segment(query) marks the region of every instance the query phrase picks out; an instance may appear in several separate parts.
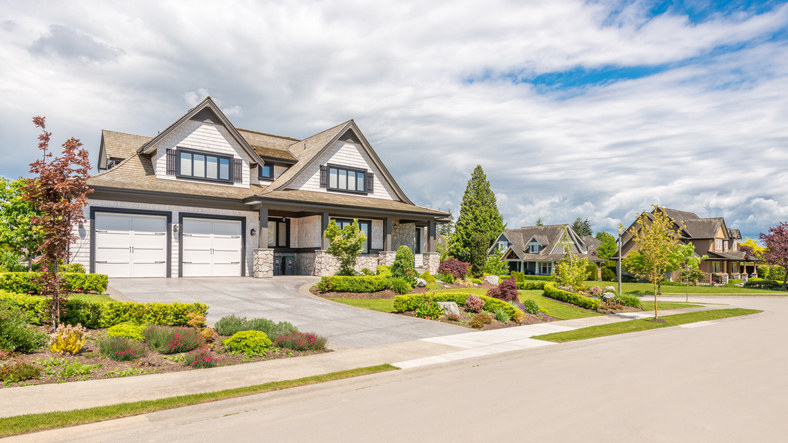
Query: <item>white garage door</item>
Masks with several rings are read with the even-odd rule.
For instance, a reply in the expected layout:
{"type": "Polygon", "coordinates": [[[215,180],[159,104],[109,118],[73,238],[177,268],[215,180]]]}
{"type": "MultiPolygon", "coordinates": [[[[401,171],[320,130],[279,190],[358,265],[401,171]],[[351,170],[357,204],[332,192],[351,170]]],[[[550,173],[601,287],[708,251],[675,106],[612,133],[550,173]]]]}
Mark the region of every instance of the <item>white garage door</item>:
{"type": "Polygon", "coordinates": [[[160,216],[134,215],[98,212],[95,215],[95,244],[96,248],[95,263],[97,273],[106,274],[111,277],[166,277],[167,238],[166,231],[166,217],[160,216]]]}
{"type": "Polygon", "coordinates": [[[183,218],[183,240],[182,273],[183,277],[198,276],[241,276],[241,262],[242,246],[241,221],[192,218],[183,218]]]}

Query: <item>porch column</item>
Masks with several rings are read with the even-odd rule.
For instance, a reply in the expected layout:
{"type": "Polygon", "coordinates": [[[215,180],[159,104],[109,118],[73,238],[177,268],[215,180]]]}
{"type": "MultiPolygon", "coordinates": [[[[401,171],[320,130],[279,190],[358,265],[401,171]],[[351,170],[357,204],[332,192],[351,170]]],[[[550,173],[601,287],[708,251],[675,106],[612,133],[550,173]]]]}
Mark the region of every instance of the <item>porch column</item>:
{"type": "Polygon", "coordinates": [[[434,220],[430,220],[428,224],[427,252],[436,252],[437,240],[437,233],[436,224],[434,220]]]}
{"type": "Polygon", "coordinates": [[[268,207],[261,207],[259,210],[259,225],[258,244],[258,248],[264,249],[268,247],[268,207]]]}
{"type": "Polygon", "coordinates": [[[253,274],[255,278],[265,278],[273,276],[273,261],[274,257],[273,250],[268,248],[268,207],[261,207],[259,211],[259,220],[258,247],[253,252],[253,274]]]}
{"type": "Polygon", "coordinates": [[[329,225],[330,219],[328,212],[324,212],[322,215],[321,231],[322,247],[323,250],[328,250],[330,245],[328,240],[325,236],[325,232],[329,225]]]}

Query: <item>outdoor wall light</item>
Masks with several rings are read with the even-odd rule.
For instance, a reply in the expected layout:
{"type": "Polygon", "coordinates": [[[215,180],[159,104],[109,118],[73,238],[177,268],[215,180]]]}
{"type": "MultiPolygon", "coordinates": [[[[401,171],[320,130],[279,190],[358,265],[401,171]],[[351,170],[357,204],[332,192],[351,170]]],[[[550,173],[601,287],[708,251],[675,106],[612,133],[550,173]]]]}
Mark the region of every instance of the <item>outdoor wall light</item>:
{"type": "Polygon", "coordinates": [[[250,232],[251,236],[255,236],[256,235],[256,231],[253,227],[250,232]]]}
{"type": "Polygon", "coordinates": [[[173,223],[172,229],[173,233],[178,233],[179,229],[179,224],[175,223],[174,225],[173,223]]]}

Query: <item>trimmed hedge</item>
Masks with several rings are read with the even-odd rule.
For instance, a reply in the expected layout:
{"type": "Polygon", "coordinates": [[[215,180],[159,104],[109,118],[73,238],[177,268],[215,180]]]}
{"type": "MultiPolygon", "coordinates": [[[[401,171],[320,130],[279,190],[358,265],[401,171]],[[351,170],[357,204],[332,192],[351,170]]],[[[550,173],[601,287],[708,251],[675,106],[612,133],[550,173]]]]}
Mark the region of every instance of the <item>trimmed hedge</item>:
{"type": "Polygon", "coordinates": [[[598,310],[600,307],[600,301],[582,295],[559,289],[551,282],[549,282],[544,285],[544,296],[568,303],[584,308],[592,310],[598,310]]]}
{"type": "Polygon", "coordinates": [[[317,284],[318,289],[323,292],[357,292],[357,293],[382,291],[390,287],[389,277],[384,276],[328,276],[323,278],[317,284]]]}
{"type": "Polygon", "coordinates": [[[544,290],[544,287],[547,282],[543,281],[518,281],[517,284],[517,290],[544,290]]]}
{"type": "MultiPolygon", "coordinates": [[[[147,303],[125,302],[93,302],[71,299],[66,303],[66,312],[62,319],[64,323],[75,325],[79,323],[90,329],[105,328],[128,322],[139,324],[150,323],[161,325],[178,326],[186,326],[189,320],[188,313],[195,313],[203,316],[207,315],[208,305],[200,303],[147,303]]],[[[28,323],[38,325],[47,324],[49,319],[48,315],[49,301],[48,297],[13,293],[0,291],[0,301],[5,301],[21,310],[27,317],[28,323]]]]}
{"type": "Polygon", "coordinates": [[[774,290],[785,290],[782,285],[782,282],[771,280],[748,280],[748,282],[744,283],[744,287],[747,288],[765,289],[774,290]]]}
{"type": "MultiPolygon", "coordinates": [[[[0,274],[0,290],[3,290],[17,293],[40,294],[40,284],[37,280],[41,274],[36,272],[11,272],[0,274]]],[[[107,275],[101,274],[88,274],[76,272],[62,274],[65,289],[70,291],[81,292],[93,292],[102,293],[107,290],[108,279],[107,275]]]]}
{"type": "MultiPolygon", "coordinates": [[[[393,304],[393,308],[395,312],[415,311],[421,305],[428,300],[433,300],[437,302],[455,302],[459,306],[464,306],[469,294],[468,292],[458,291],[446,291],[438,294],[434,293],[415,294],[395,296],[393,304]]],[[[507,302],[483,295],[477,295],[484,303],[484,311],[493,312],[495,308],[500,308],[510,314],[511,318],[516,318],[518,309],[507,302]]]]}

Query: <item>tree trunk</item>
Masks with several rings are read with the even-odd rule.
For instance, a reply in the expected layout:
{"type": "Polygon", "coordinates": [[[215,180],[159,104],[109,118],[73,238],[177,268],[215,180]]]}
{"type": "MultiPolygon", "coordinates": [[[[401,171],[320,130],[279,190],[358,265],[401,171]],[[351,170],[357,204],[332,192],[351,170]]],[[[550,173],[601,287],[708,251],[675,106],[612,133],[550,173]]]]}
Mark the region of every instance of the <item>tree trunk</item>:
{"type": "Polygon", "coordinates": [[[685,302],[688,302],[688,293],[689,281],[687,281],[686,285],[685,302]]]}
{"type": "Polygon", "coordinates": [[[27,258],[28,264],[28,272],[32,272],[32,254],[28,254],[27,258]]]}

